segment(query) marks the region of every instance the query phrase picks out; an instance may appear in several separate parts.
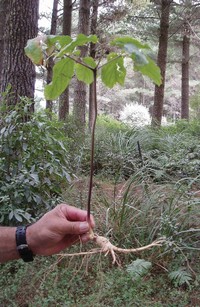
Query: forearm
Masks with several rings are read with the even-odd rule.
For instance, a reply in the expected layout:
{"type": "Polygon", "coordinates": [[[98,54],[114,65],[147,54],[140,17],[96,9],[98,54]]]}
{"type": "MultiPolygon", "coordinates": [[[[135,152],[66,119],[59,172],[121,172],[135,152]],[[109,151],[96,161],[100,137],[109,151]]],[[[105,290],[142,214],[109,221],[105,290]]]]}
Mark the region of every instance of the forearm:
{"type": "Polygon", "coordinates": [[[55,254],[79,241],[86,242],[90,240],[89,229],[94,227],[94,222],[92,216],[92,223],[90,226],[87,221],[87,212],[65,204],[60,204],[52,210],[45,214],[40,220],[26,228],[22,227],[18,228],[14,227],[0,227],[0,263],[3,263],[7,261],[22,258],[25,262],[32,261],[32,257],[31,253],[34,255],[47,256],[55,254]],[[16,234],[16,228],[17,230],[17,237],[16,234]]]}
{"type": "Polygon", "coordinates": [[[16,247],[16,239],[15,235],[16,231],[16,227],[0,227],[0,263],[3,263],[10,260],[19,259],[20,257],[16,247]]]}

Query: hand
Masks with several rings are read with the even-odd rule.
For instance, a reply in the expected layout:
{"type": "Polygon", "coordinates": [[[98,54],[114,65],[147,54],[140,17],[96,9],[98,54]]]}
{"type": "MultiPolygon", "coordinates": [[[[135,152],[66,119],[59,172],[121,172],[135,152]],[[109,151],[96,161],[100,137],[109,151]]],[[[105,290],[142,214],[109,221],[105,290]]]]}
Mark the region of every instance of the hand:
{"type": "Polygon", "coordinates": [[[52,210],[45,214],[42,218],[32,225],[27,228],[26,232],[26,236],[27,242],[34,255],[51,255],[57,253],[66,248],[79,241],[86,242],[90,239],[89,232],[90,228],[94,228],[94,220],[91,216],[91,225],[88,224],[87,219],[87,212],[83,210],[64,204],[60,204],[52,210]]]}

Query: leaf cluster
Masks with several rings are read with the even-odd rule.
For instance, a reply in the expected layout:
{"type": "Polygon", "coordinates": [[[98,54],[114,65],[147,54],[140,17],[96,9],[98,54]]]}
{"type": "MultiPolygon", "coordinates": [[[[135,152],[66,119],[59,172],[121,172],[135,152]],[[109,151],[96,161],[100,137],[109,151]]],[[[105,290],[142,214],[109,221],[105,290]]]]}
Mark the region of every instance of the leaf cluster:
{"type": "Polygon", "coordinates": [[[155,83],[159,85],[161,84],[161,80],[160,69],[148,55],[150,49],[148,45],[141,43],[134,38],[128,37],[117,38],[110,43],[113,46],[120,51],[116,52],[112,52],[107,56],[106,63],[104,59],[96,61],[91,57],[81,57],[80,47],[86,46],[91,43],[96,44],[98,43],[98,39],[96,35],[86,36],[80,33],[76,38],[72,38],[69,36],[54,36],[50,35],[37,37],[28,41],[25,50],[27,56],[37,65],[48,65],[48,61],[49,57],[53,57],[55,62],[53,69],[53,77],[52,82],[45,87],[45,98],[51,100],[56,100],[69,84],[74,75],[81,81],[87,84],[90,84],[97,81],[94,79],[97,71],[100,71],[101,80],[107,87],[111,88],[117,83],[123,86],[126,74],[126,68],[124,62],[124,58],[128,56],[133,62],[133,68],[138,71],[147,76],[155,83]]]}

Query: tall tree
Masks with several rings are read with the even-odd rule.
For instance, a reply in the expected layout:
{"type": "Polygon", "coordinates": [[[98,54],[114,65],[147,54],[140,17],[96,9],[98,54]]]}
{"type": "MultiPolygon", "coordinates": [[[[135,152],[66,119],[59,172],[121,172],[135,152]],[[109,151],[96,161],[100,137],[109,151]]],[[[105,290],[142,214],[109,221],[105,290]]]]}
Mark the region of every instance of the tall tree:
{"type": "Polygon", "coordinates": [[[173,0],[162,0],[161,3],[161,9],[160,26],[160,30],[159,43],[158,52],[157,63],[160,68],[161,72],[162,80],[162,84],[159,86],[155,85],[154,100],[153,110],[152,117],[152,126],[160,126],[162,118],[163,112],[164,97],[165,79],[166,70],[167,56],[168,38],[169,22],[170,8],[172,1],[173,0]]]}
{"type": "MultiPolygon", "coordinates": [[[[58,4],[59,0],[54,0],[53,2],[53,6],[51,22],[51,26],[50,33],[51,35],[55,35],[56,33],[57,26],[58,4]]],[[[48,61],[47,72],[47,84],[48,84],[52,81],[53,67],[54,64],[53,57],[50,57],[48,61]]],[[[51,100],[47,100],[46,103],[46,108],[52,111],[53,106],[53,102],[51,100]]]]}
{"type": "Polygon", "coordinates": [[[191,30],[187,31],[188,27],[187,23],[185,26],[185,32],[183,36],[182,47],[182,74],[181,99],[181,118],[189,120],[189,69],[190,51],[190,37],[189,33],[190,31],[191,30]]]}
{"type": "Polygon", "coordinates": [[[7,88],[9,84],[11,86],[10,95],[8,98],[8,103],[14,105],[18,103],[21,96],[25,96],[31,99],[34,99],[35,79],[35,69],[33,64],[24,52],[24,48],[27,42],[27,40],[36,36],[38,31],[39,2],[39,0],[28,0],[24,2],[23,0],[7,0],[7,10],[4,37],[4,45],[3,64],[1,76],[1,84],[0,91],[4,92],[7,88]]]}
{"type": "Polygon", "coordinates": [[[190,90],[189,83],[190,74],[189,69],[191,59],[190,54],[190,47],[192,34],[195,34],[195,25],[199,23],[200,5],[199,1],[187,0],[183,0],[181,1],[182,7],[182,11],[181,15],[182,21],[182,75],[181,98],[181,118],[189,120],[189,94],[190,90]]]}
{"type": "MultiPolygon", "coordinates": [[[[71,36],[72,17],[72,9],[73,7],[72,0],[63,0],[64,9],[63,12],[63,25],[62,34],[71,36]]],[[[67,87],[63,93],[61,95],[59,101],[59,119],[64,121],[69,113],[69,87],[67,87]]]]}
{"type": "MultiPolygon", "coordinates": [[[[7,10],[7,0],[0,0],[0,53],[1,55],[3,54],[4,50],[4,36],[5,26],[7,10]]],[[[3,57],[3,56],[0,57],[0,74],[2,73],[3,57]]]]}
{"type": "MultiPolygon", "coordinates": [[[[80,125],[80,129],[84,129],[86,118],[86,106],[87,92],[87,88],[85,84],[81,81],[76,80],[76,83],[74,93],[74,107],[73,111],[75,119],[76,122],[79,127],[80,125]]],[[[87,35],[89,34],[89,27],[90,7],[90,1],[88,0],[80,0],[79,15],[78,32],[87,35]]],[[[81,47],[80,46],[81,52],[81,56],[86,56],[89,49],[85,46],[81,47]]]]}

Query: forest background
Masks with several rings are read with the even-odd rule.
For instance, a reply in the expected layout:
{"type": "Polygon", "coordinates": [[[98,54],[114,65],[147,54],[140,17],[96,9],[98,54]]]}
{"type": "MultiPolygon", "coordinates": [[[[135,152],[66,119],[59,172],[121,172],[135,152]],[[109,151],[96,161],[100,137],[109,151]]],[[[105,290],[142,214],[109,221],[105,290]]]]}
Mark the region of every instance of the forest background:
{"type": "MultiPolygon", "coordinates": [[[[59,202],[64,201],[85,209],[88,195],[88,179],[91,168],[91,132],[95,116],[95,108],[92,103],[94,94],[87,74],[76,73],[82,81],[76,79],[73,71],[70,84],[63,86],[63,71],[59,71],[57,87],[62,87],[55,100],[48,94],[54,83],[58,65],[57,50],[49,51],[48,38],[64,35],[70,36],[74,45],[79,34],[96,35],[99,41],[95,43],[90,40],[75,50],[77,58],[90,57],[90,63],[102,61],[104,66],[111,59],[121,57],[112,41],[123,38],[126,46],[130,37],[138,40],[125,47],[133,55],[134,67],[130,59],[124,60],[124,66],[119,62],[113,66],[108,78],[98,78],[97,89],[98,116],[96,125],[93,176],[92,210],[97,222],[96,229],[118,246],[126,248],[137,247],[148,244],[159,237],[164,237],[166,242],[163,246],[134,255],[118,255],[119,268],[112,266],[110,259],[101,254],[75,257],[57,256],[46,258],[36,258],[33,264],[24,266],[21,261],[1,265],[0,291],[0,305],[5,306],[118,306],[122,304],[126,306],[198,306],[200,302],[199,284],[200,278],[199,256],[200,244],[199,181],[200,159],[199,153],[200,115],[199,27],[200,3],[192,0],[122,1],[107,0],[53,1],[52,11],[39,13],[40,0],[14,1],[0,0],[0,39],[1,43],[0,76],[1,106],[0,132],[0,220],[2,225],[13,225],[33,222],[59,202]],[[44,93],[42,107],[40,98],[35,88],[35,79],[44,93]],[[38,26],[39,18],[50,20],[50,27],[38,26]],[[158,73],[153,61],[158,65],[163,83],[156,82],[158,73]]],[[[88,251],[92,245],[84,247],[75,247],[69,252],[88,251]]]]}

